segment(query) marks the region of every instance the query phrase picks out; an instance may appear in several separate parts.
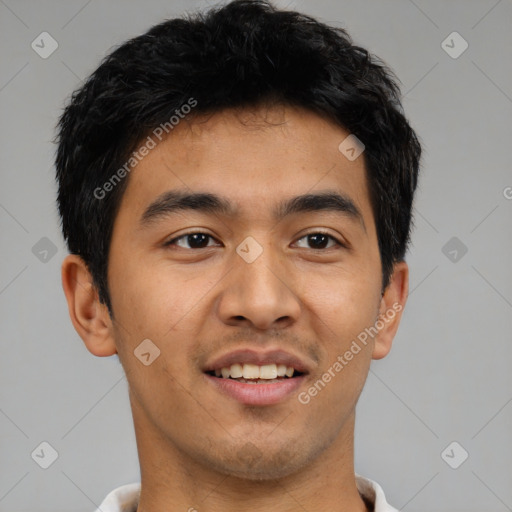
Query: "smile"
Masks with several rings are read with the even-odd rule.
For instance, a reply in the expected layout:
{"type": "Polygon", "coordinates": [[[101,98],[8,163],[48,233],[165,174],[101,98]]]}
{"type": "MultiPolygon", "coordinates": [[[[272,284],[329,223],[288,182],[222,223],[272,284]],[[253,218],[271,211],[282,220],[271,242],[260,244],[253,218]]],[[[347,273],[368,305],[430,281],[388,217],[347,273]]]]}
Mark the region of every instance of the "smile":
{"type": "Polygon", "coordinates": [[[267,364],[263,365],[235,363],[231,365],[203,373],[207,380],[219,392],[235,400],[244,405],[263,406],[276,404],[283,401],[288,397],[294,394],[304,381],[305,375],[292,367],[281,364],[267,364]]]}
{"type": "Polygon", "coordinates": [[[279,382],[283,379],[295,377],[302,374],[292,367],[281,364],[271,364],[259,365],[247,363],[236,363],[229,366],[218,368],[207,373],[216,377],[227,379],[231,379],[246,383],[260,383],[279,382]]]}

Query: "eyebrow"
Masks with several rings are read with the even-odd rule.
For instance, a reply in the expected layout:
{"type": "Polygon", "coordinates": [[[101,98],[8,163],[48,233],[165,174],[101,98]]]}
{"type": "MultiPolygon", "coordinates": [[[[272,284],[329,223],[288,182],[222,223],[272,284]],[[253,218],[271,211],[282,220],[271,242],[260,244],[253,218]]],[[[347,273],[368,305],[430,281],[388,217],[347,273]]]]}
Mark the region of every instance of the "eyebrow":
{"type": "MultiPolygon", "coordinates": [[[[202,213],[228,216],[233,217],[237,215],[238,209],[227,198],[211,193],[205,193],[197,192],[191,193],[184,190],[172,190],[162,194],[146,208],[140,219],[140,227],[145,227],[178,212],[189,211],[197,211],[202,213]]],[[[347,196],[331,190],[314,193],[309,193],[281,201],[272,212],[274,220],[279,221],[288,216],[301,213],[323,211],[327,211],[339,213],[354,221],[359,221],[366,233],[366,228],[362,214],[353,201],[347,196]]]]}

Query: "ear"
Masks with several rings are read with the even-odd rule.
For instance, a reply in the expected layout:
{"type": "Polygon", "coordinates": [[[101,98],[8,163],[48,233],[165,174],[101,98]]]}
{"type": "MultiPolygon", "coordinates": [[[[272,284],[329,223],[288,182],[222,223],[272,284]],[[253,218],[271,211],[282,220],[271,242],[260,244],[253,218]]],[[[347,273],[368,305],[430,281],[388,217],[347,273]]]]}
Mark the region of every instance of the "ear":
{"type": "Polygon", "coordinates": [[[106,305],[100,303],[98,294],[93,282],[92,276],[85,262],[79,256],[71,254],[64,259],[61,269],[62,284],[68,305],[69,314],[72,322],[77,332],[85,343],[87,349],[96,356],[109,356],[117,353],[113,335],[112,322],[106,305]]]}
{"type": "Polygon", "coordinates": [[[382,296],[379,311],[379,317],[376,323],[379,329],[374,339],[374,346],[372,354],[372,359],[380,359],[386,356],[389,352],[391,348],[393,340],[398,328],[408,295],[409,281],[409,271],[408,266],[405,261],[400,261],[395,264],[390,281],[382,296]]]}

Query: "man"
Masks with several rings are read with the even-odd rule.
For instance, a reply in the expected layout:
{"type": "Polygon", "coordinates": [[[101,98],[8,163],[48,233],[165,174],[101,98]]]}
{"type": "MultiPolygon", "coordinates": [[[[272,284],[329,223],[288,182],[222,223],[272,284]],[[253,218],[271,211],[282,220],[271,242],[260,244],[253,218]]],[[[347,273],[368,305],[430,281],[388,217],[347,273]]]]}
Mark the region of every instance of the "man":
{"type": "Polygon", "coordinates": [[[242,0],[184,19],[167,20],[117,48],[73,95],[60,120],[57,157],[58,200],[63,232],[71,254],[62,263],[62,280],[73,324],[91,354],[104,357],[117,353],[127,376],[141,471],[141,482],[115,489],[98,508],[104,512],[205,511],[393,511],[378,484],[355,474],[353,450],[355,407],[372,361],[389,353],[408,294],[408,267],[404,260],[409,237],[412,204],[422,148],[402,112],[395,78],[382,61],[352,43],[345,30],[331,28],[303,14],[278,10],[266,1],[242,0]]]}

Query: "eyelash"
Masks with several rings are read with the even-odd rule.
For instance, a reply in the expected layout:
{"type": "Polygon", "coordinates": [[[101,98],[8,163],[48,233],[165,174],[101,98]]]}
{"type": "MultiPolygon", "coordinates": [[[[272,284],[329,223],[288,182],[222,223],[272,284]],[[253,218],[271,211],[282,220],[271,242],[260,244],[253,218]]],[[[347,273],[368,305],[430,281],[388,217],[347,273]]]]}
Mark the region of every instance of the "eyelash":
{"type": "MultiPolygon", "coordinates": [[[[347,248],[346,244],[345,244],[330,234],[326,232],[321,230],[316,230],[318,231],[313,231],[302,236],[296,240],[301,240],[309,236],[318,234],[323,235],[329,238],[335,242],[336,246],[343,248],[347,248]]],[[[201,234],[205,235],[211,239],[217,240],[211,235],[200,231],[194,231],[192,232],[186,233],[179,236],[164,243],[164,247],[168,247],[174,245],[175,242],[183,238],[185,238],[191,235],[201,234]]],[[[334,247],[318,249],[309,249],[315,251],[325,251],[334,247]]],[[[191,249],[189,250],[197,251],[201,249],[206,249],[210,247],[204,247],[197,249],[191,249]]]]}

